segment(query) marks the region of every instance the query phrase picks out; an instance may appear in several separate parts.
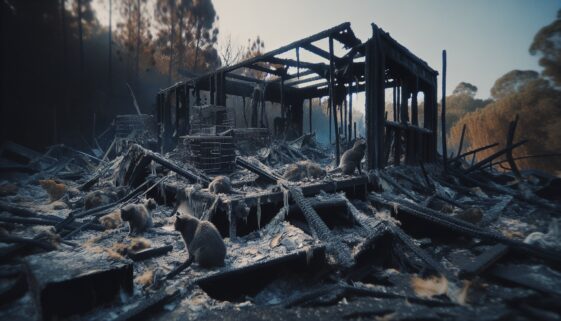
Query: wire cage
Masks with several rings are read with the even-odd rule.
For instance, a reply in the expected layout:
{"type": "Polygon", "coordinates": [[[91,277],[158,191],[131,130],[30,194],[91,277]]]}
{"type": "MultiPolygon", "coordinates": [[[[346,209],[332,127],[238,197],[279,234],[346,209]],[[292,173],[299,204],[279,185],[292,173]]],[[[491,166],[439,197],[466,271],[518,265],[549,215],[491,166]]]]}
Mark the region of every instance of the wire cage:
{"type": "Polygon", "coordinates": [[[128,149],[129,146],[134,143],[138,144],[146,148],[154,150],[157,146],[158,142],[157,124],[153,115],[139,114],[132,114],[128,115],[118,115],[115,119],[115,149],[118,154],[128,149]]]}
{"type": "Polygon", "coordinates": [[[207,173],[213,174],[222,173],[231,173],[235,167],[235,146],[233,136],[221,136],[201,135],[191,136],[181,136],[182,142],[181,146],[183,157],[186,161],[197,168],[202,170],[207,173]]]}
{"type": "Polygon", "coordinates": [[[193,106],[191,109],[190,124],[191,128],[190,133],[192,135],[214,135],[230,129],[235,128],[235,112],[233,107],[229,107],[212,105],[204,105],[200,106],[193,106]]]}

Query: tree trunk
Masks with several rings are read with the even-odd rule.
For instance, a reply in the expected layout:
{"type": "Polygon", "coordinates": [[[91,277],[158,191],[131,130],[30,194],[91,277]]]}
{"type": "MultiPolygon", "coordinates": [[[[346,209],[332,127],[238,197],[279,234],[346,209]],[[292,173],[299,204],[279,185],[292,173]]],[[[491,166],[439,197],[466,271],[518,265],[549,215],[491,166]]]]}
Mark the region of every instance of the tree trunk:
{"type": "Polygon", "coordinates": [[[139,80],[139,58],[140,54],[141,38],[140,32],[141,26],[141,1],[137,0],[137,36],[136,52],[135,73],[135,78],[138,83],[139,80]]]}
{"type": "Polygon", "coordinates": [[[197,42],[196,40],[195,56],[193,69],[196,73],[197,69],[198,61],[199,50],[200,40],[201,28],[199,23],[197,20],[197,29],[196,36],[197,42]]]}
{"type": "Polygon", "coordinates": [[[175,20],[174,22],[175,9],[173,5],[172,5],[170,9],[170,18],[171,24],[170,29],[171,27],[170,34],[170,52],[169,63],[168,84],[171,85],[172,83],[172,73],[173,69],[172,68],[173,64],[173,60],[174,40],[174,30],[175,20]]]}
{"type": "Polygon", "coordinates": [[[112,0],[109,0],[109,22],[108,29],[109,27],[108,36],[108,89],[107,94],[109,99],[111,98],[112,90],[112,0]]]}
{"type": "Polygon", "coordinates": [[[84,65],[84,58],[83,37],[83,32],[82,11],[82,0],[77,0],[78,6],[78,12],[79,32],[79,41],[80,61],[80,79],[84,78],[83,77],[84,65]]]}

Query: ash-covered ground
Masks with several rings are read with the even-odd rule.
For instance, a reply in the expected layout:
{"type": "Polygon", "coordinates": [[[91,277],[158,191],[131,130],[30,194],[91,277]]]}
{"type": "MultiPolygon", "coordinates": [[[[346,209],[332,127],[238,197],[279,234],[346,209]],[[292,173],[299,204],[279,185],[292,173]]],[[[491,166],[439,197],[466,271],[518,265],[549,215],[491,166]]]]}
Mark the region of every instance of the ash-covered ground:
{"type": "Polygon", "coordinates": [[[232,189],[225,193],[213,193],[207,186],[217,175],[207,174],[182,161],[181,150],[163,155],[133,144],[114,157],[103,160],[63,146],[53,146],[45,155],[14,144],[3,146],[1,163],[0,198],[0,315],[3,320],[125,320],[129,319],[180,320],[250,319],[255,320],[337,320],[341,319],[414,320],[559,320],[561,288],[560,179],[537,171],[523,171],[521,176],[481,169],[472,172],[462,159],[430,164],[390,166],[380,171],[337,170],[329,150],[315,143],[311,135],[292,142],[278,142],[250,153],[237,151],[234,171],[227,173],[232,189]],[[212,223],[222,236],[227,251],[223,267],[203,268],[197,262],[172,277],[168,276],[189,257],[188,248],[174,227],[177,213],[183,211],[212,223]],[[121,210],[129,204],[141,204],[150,197],[158,203],[155,209],[148,211],[153,223],[142,232],[131,234],[128,224],[121,219],[121,210]]]}

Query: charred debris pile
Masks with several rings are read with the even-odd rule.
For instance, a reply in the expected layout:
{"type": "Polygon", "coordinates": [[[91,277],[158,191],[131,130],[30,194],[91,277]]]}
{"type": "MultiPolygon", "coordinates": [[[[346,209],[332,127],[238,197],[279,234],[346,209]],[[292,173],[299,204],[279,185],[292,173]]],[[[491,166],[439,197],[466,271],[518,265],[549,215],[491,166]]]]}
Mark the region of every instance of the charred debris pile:
{"type": "MultiPolygon", "coordinates": [[[[0,317],[9,320],[31,319],[142,320],[287,319],[315,320],[348,319],[559,320],[561,285],[560,179],[537,171],[520,171],[513,162],[512,172],[498,172],[490,165],[501,157],[511,158],[511,151],[522,143],[513,143],[515,122],[504,149],[481,161],[470,163],[470,158],[486,146],[443,159],[436,154],[436,116],[433,74],[416,67],[429,68],[373,24],[373,38],[366,43],[358,41],[344,24],[262,56],[278,65],[292,61],[272,59],[281,51],[300,47],[325,56],[323,50],[309,43],[328,37],[345,43],[352,53],[338,58],[328,54],[331,66],[295,62],[329,80],[329,90],[292,87],[286,91],[255,94],[260,106],[265,99],[280,100],[283,113],[273,126],[260,126],[258,107],[251,126],[236,126],[234,110],[219,95],[224,88],[244,90],[245,84],[224,82],[226,70],[182,83],[158,94],[158,115],[125,115],[117,117],[113,128],[101,136],[112,136],[104,150],[83,152],[64,145],[51,146],[44,154],[13,143],[3,143],[0,155],[0,317]],[[302,104],[288,95],[330,95],[336,141],[331,147],[317,143],[314,133],[302,133],[302,104]],[[352,135],[352,117],[337,125],[337,113],[347,112],[336,87],[347,91],[361,88],[367,95],[366,140],[352,135]],[[390,88],[394,90],[393,122],[379,112],[386,106],[375,94],[390,88]],[[419,126],[415,93],[423,88],[425,94],[424,127],[419,126]],[[185,100],[199,95],[205,83],[212,101],[207,105],[185,100]],[[411,83],[398,78],[414,72],[419,78],[411,83]],[[352,62],[361,55],[366,62],[352,62]],[[350,72],[350,78],[334,70],[350,72]]],[[[252,68],[263,69],[258,57],[250,61],[252,68]]],[[[294,74],[281,73],[282,80],[294,74]]]]}

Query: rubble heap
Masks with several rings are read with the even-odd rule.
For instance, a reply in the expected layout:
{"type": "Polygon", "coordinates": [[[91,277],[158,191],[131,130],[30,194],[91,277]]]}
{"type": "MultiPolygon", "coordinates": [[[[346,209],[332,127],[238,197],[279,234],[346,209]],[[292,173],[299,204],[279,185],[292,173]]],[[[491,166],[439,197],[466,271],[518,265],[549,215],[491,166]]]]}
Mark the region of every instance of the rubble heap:
{"type": "Polygon", "coordinates": [[[397,320],[411,319],[500,320],[508,318],[557,320],[560,311],[557,302],[561,292],[561,254],[559,179],[537,171],[521,171],[517,174],[491,171],[486,166],[468,165],[461,156],[439,163],[389,166],[381,170],[346,175],[335,167],[330,149],[320,146],[310,133],[290,142],[277,140],[253,150],[237,150],[230,169],[225,174],[188,162],[181,162],[182,147],[164,155],[135,144],[109,161],[61,145],[51,147],[44,155],[13,143],[4,144],[1,155],[0,208],[1,318],[49,320],[78,317],[85,320],[170,319],[210,320],[215,319],[344,319],[379,318],[397,320]],[[195,263],[185,269],[180,268],[189,255],[180,235],[174,228],[175,215],[184,211],[214,224],[223,238],[227,249],[224,266],[206,269],[195,263]],[[121,209],[130,204],[141,204],[150,197],[159,204],[151,213],[152,223],[143,233],[132,233],[121,217],[121,209]],[[224,192],[208,187],[220,175],[227,175],[230,189],[224,192]]]}

